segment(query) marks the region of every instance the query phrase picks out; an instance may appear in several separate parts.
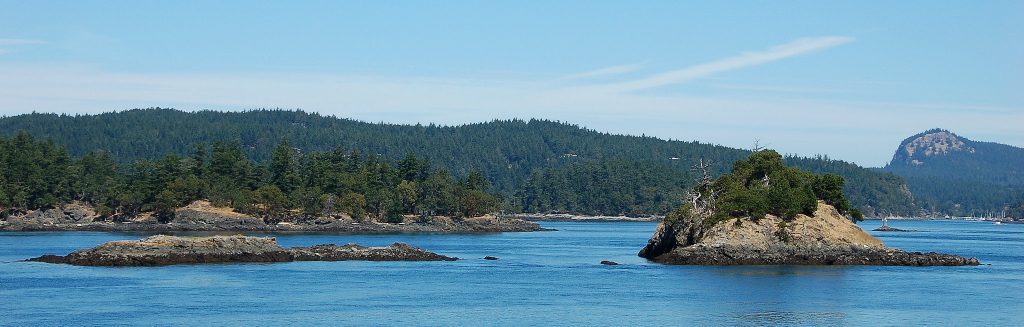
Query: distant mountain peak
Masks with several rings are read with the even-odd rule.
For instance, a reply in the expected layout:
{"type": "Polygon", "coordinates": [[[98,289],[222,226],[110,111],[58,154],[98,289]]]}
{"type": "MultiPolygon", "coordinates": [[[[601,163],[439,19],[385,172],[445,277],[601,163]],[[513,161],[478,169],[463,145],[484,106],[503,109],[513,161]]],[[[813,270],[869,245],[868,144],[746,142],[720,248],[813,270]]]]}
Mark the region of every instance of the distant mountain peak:
{"type": "MultiPolygon", "coordinates": [[[[931,186],[931,188],[941,189],[946,187],[939,187],[940,179],[956,180],[956,188],[962,189],[983,186],[1003,186],[1024,187],[1024,149],[988,141],[973,140],[944,129],[935,128],[906,138],[897,148],[892,161],[883,169],[905,177],[912,181],[931,186]],[[918,176],[922,179],[912,179],[918,176]]],[[[920,193],[921,189],[915,192],[911,181],[911,190],[915,195],[920,193]]]]}
{"type": "Polygon", "coordinates": [[[896,152],[893,162],[902,162],[908,165],[915,166],[919,166],[925,164],[926,160],[932,157],[943,156],[958,152],[975,153],[977,149],[971,145],[973,141],[961,137],[947,130],[941,129],[932,129],[913,136],[903,141],[900,146],[900,150],[896,152]]]}

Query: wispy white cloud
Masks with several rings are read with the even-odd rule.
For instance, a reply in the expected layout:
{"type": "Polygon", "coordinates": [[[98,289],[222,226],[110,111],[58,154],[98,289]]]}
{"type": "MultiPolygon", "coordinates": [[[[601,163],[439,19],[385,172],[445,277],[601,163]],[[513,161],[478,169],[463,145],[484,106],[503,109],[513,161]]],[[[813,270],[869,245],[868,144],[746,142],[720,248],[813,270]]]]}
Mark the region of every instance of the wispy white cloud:
{"type": "Polygon", "coordinates": [[[19,45],[42,44],[46,42],[38,40],[27,39],[7,38],[0,38],[0,46],[19,45]]]}
{"type": "Polygon", "coordinates": [[[635,72],[643,68],[643,65],[637,64],[630,64],[626,65],[621,65],[606,67],[584,72],[573,74],[562,78],[562,80],[579,80],[603,77],[615,76],[635,72]]]}
{"type": "MultiPolygon", "coordinates": [[[[0,38],[0,47],[18,46],[25,45],[29,45],[44,44],[45,42],[38,40],[27,39],[9,38],[0,38]]],[[[0,48],[0,55],[6,54],[12,51],[5,48],[0,48]]]]}
{"type": "Polygon", "coordinates": [[[749,52],[681,69],[666,72],[640,79],[601,86],[609,91],[624,92],[642,90],[680,83],[720,73],[763,64],[805,54],[853,42],[855,38],[840,36],[827,36],[823,37],[800,38],[784,44],[778,45],[762,51],[749,52]]]}
{"type": "Polygon", "coordinates": [[[808,86],[767,85],[748,84],[728,83],[712,83],[708,86],[715,88],[727,90],[752,91],[757,92],[792,93],[820,94],[829,93],[853,93],[862,92],[861,90],[853,89],[849,87],[839,88],[835,88],[808,86]]]}

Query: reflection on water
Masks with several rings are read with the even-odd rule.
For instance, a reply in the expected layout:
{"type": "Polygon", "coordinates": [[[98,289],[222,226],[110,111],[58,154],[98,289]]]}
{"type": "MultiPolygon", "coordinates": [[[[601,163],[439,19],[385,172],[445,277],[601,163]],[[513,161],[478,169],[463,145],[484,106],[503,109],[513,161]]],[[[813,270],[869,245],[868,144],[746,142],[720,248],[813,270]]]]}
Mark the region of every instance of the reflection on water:
{"type": "Polygon", "coordinates": [[[801,312],[785,311],[762,311],[758,312],[732,315],[730,318],[741,324],[759,326],[798,325],[831,326],[847,325],[847,314],[840,312],[823,312],[805,311],[801,312]]]}
{"type": "Polygon", "coordinates": [[[806,267],[794,266],[755,266],[751,267],[731,267],[735,269],[724,269],[718,272],[723,275],[754,276],[802,276],[831,277],[842,278],[849,269],[855,269],[856,267],[813,266],[806,267]]]}

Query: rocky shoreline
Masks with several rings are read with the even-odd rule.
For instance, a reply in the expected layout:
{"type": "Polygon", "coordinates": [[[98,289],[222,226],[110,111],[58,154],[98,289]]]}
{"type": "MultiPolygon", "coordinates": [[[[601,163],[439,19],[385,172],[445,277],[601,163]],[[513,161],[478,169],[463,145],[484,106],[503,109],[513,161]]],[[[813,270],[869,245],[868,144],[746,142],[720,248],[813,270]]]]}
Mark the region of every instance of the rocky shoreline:
{"type": "Polygon", "coordinates": [[[975,266],[980,264],[976,258],[967,258],[949,254],[912,252],[885,247],[881,241],[869,235],[830,206],[820,203],[814,216],[799,215],[790,222],[770,215],[760,219],[736,218],[719,222],[711,226],[705,226],[702,221],[684,217],[680,220],[661,224],[647,245],[638,255],[653,261],[666,264],[699,265],[878,265],[901,266],[975,266]]]}
{"type": "Polygon", "coordinates": [[[324,232],[347,233],[482,233],[547,231],[537,223],[516,218],[491,216],[456,218],[440,216],[424,217],[406,217],[402,223],[388,223],[369,221],[358,221],[346,216],[326,217],[302,217],[269,225],[262,219],[235,212],[228,208],[214,207],[201,200],[188,206],[177,209],[171,222],[162,223],[144,214],[129,218],[112,221],[99,216],[93,208],[78,204],[71,204],[46,210],[39,210],[9,217],[5,220],[0,220],[0,231],[91,231],[136,232],[232,231],[249,232],[324,232]]]}
{"type": "Polygon", "coordinates": [[[659,256],[657,262],[668,264],[693,265],[872,265],[895,266],[975,266],[980,264],[976,258],[966,258],[954,255],[931,252],[908,252],[896,249],[861,246],[826,246],[818,247],[782,246],[765,249],[755,249],[739,246],[697,244],[668,255],[659,256]]]}
{"type": "Polygon", "coordinates": [[[400,243],[395,243],[386,247],[367,247],[354,244],[339,245],[329,244],[302,247],[282,248],[274,238],[242,236],[181,237],[162,235],[157,235],[134,241],[115,241],[104,243],[93,248],[75,251],[65,256],[45,255],[27,260],[30,261],[87,266],[160,266],[180,264],[235,263],[252,262],[332,261],[364,260],[362,261],[454,261],[458,258],[441,255],[400,243]]]}
{"type": "Polygon", "coordinates": [[[546,221],[569,222],[654,222],[660,221],[665,217],[655,215],[639,217],[617,216],[595,216],[568,214],[518,214],[513,217],[531,221],[546,221]]]}

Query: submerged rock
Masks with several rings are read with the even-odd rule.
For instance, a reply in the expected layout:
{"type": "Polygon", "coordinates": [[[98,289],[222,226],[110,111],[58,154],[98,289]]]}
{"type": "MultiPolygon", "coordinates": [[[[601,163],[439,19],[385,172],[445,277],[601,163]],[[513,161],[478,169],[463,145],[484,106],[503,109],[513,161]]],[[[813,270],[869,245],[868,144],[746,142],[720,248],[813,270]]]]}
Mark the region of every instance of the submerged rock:
{"type": "Polygon", "coordinates": [[[600,264],[605,265],[619,265],[619,263],[612,261],[606,260],[602,260],[600,263],[600,264]]]}
{"type": "Polygon", "coordinates": [[[486,256],[482,258],[485,260],[498,260],[499,258],[492,256],[486,256]]]}
{"type": "Polygon", "coordinates": [[[282,248],[274,238],[241,236],[183,237],[158,235],[135,241],[114,241],[105,243],[90,249],[75,251],[65,256],[49,255],[28,259],[32,261],[89,266],[156,266],[182,264],[249,262],[331,261],[356,260],[379,261],[449,261],[458,259],[437,254],[399,243],[386,247],[367,247],[351,244],[340,246],[331,244],[306,247],[282,248]]]}
{"type": "Polygon", "coordinates": [[[790,221],[770,215],[760,219],[736,218],[719,222],[709,227],[701,222],[686,218],[660,224],[654,235],[638,255],[656,262],[670,264],[710,265],[879,265],[924,266],[946,266],[979,265],[978,259],[938,253],[909,252],[885,247],[880,240],[869,235],[830,206],[820,202],[814,216],[799,215],[790,221]]]}

